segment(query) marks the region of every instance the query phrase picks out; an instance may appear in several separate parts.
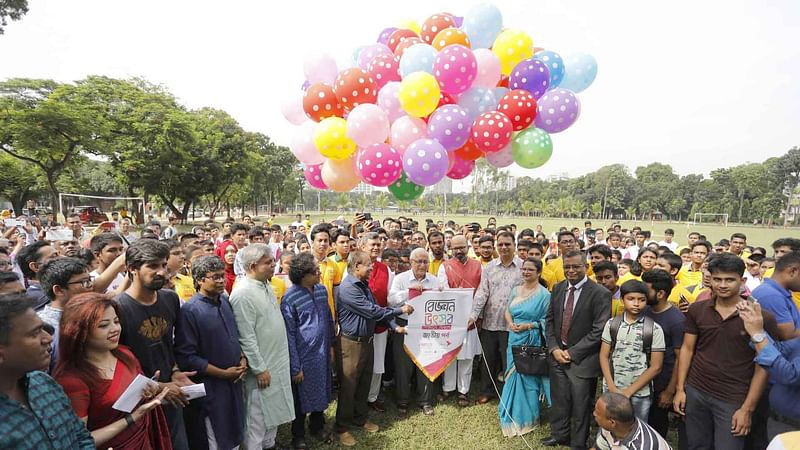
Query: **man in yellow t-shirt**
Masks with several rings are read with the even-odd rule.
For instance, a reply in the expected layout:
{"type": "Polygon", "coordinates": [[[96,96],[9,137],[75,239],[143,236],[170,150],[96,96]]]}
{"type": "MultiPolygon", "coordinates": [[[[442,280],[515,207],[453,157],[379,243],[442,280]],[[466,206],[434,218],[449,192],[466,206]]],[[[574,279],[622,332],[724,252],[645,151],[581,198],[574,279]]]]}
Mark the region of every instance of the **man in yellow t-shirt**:
{"type": "Polygon", "coordinates": [[[680,304],[682,298],[690,303],[694,302],[695,298],[687,289],[685,286],[678,284],[676,278],[682,265],[682,261],[681,258],[673,253],[665,253],[657,258],[655,268],[666,271],[672,278],[674,283],[673,288],[667,300],[677,306],[680,304]]]}
{"type": "Polygon", "coordinates": [[[427,238],[430,251],[431,258],[428,271],[431,275],[438,276],[440,266],[446,259],[444,244],[444,236],[441,232],[433,230],[429,233],[427,238]]]}
{"type": "Polygon", "coordinates": [[[485,235],[479,239],[479,254],[477,260],[485,267],[494,259],[493,255],[495,250],[494,243],[494,238],[490,235],[485,235]]]}
{"type": "Polygon", "coordinates": [[[708,242],[702,241],[696,241],[690,248],[691,264],[682,266],[676,278],[679,284],[685,287],[701,284],[703,275],[702,266],[708,255],[711,251],[711,246],[708,242]]]}
{"type": "Polygon", "coordinates": [[[729,252],[743,259],[749,257],[750,253],[745,250],[747,244],[747,240],[746,236],[742,233],[733,233],[730,239],[730,243],[729,252]]]}
{"type": "Polygon", "coordinates": [[[338,286],[341,282],[347,269],[347,262],[350,251],[350,236],[344,231],[336,229],[331,229],[331,240],[334,252],[328,256],[336,266],[337,272],[333,281],[334,286],[338,286]]]}
{"type": "MultiPolygon", "coordinates": [[[[546,268],[552,274],[551,278],[553,281],[552,285],[548,284],[548,289],[552,291],[553,288],[556,284],[566,280],[563,267],[563,261],[561,256],[548,261],[546,268]]],[[[578,250],[578,245],[574,233],[565,230],[559,233],[557,237],[559,256],[573,250],[578,250]]],[[[543,274],[545,271],[543,268],[543,274]]]]}
{"type": "Polygon", "coordinates": [[[320,224],[313,228],[311,234],[311,243],[312,251],[319,264],[320,272],[320,282],[327,290],[329,307],[334,320],[336,320],[334,292],[335,282],[338,272],[338,267],[332,258],[328,258],[328,251],[330,247],[330,226],[326,224],[320,224]]]}

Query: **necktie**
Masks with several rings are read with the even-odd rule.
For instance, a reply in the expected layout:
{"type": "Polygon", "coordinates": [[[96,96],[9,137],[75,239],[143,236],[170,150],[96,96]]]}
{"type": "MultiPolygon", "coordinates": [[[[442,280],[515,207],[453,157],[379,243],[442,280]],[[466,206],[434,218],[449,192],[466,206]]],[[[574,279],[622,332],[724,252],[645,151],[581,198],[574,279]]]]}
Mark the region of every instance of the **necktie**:
{"type": "Polygon", "coordinates": [[[561,332],[561,340],[565,345],[568,341],[568,335],[573,313],[574,305],[574,295],[575,287],[570,285],[568,292],[567,298],[562,317],[561,332]]]}

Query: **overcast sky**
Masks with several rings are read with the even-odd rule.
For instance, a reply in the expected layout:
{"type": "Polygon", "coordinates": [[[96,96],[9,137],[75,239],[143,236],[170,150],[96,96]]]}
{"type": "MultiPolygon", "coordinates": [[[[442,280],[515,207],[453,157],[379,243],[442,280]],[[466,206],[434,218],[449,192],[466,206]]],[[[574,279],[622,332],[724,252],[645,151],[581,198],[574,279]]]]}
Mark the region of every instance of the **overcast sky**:
{"type": "MultiPolygon", "coordinates": [[[[495,1],[503,14],[505,27],[525,29],[534,39],[534,44],[564,54],[586,50],[597,58],[600,70],[594,84],[580,95],[582,114],[574,127],[553,136],[554,155],[544,167],[535,170],[513,169],[512,174],[544,177],[557,174],[580,175],[611,163],[623,163],[632,168],[655,161],[671,164],[679,174],[695,173],[780,155],[800,142],[800,31],[800,2],[793,0],[756,1],[722,0],[660,2],[539,0],[535,1],[495,1]]],[[[289,145],[294,127],[282,118],[279,100],[303,83],[302,61],[308,53],[324,49],[344,61],[356,47],[374,42],[382,29],[412,18],[420,22],[441,10],[462,16],[477,1],[274,1],[29,0],[30,12],[19,22],[10,23],[0,41],[0,79],[12,77],[50,78],[67,83],[94,74],[116,77],[140,76],[166,86],[189,108],[208,106],[228,111],[248,130],[264,132],[279,144],[289,145]]]]}

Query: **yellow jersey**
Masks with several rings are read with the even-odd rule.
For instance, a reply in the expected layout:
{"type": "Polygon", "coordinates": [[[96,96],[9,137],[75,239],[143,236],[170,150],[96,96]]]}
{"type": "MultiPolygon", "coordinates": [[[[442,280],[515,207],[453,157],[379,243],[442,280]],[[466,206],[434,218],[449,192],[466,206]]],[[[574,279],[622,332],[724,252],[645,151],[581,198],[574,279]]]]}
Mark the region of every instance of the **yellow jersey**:
{"type": "Polygon", "coordinates": [[[440,268],[442,264],[444,261],[444,259],[432,259],[429,264],[428,273],[432,274],[433,276],[437,276],[440,268]]]}
{"type": "Polygon", "coordinates": [[[617,282],[617,286],[621,286],[624,282],[631,280],[635,280],[642,281],[641,276],[636,276],[632,274],[634,273],[628,272],[623,276],[619,278],[617,282]]]}
{"type": "Polygon", "coordinates": [[[681,268],[676,277],[678,284],[685,287],[697,285],[702,283],[702,277],[703,275],[702,270],[694,271],[691,270],[691,265],[686,265],[681,268]]]}
{"type": "Polygon", "coordinates": [[[322,285],[326,287],[328,295],[328,301],[330,310],[335,322],[336,319],[335,304],[333,289],[338,275],[338,265],[330,258],[325,258],[324,260],[319,262],[320,274],[320,281],[322,285]]]}
{"type": "Polygon", "coordinates": [[[282,300],[282,296],[286,293],[286,285],[285,281],[281,278],[277,276],[273,276],[270,283],[277,299],[278,305],[280,305],[282,300]]]}
{"type": "Polygon", "coordinates": [[[190,299],[196,292],[193,279],[192,277],[188,275],[177,274],[173,277],[172,281],[175,287],[175,291],[178,295],[182,303],[184,303],[190,300],[190,299]]]}

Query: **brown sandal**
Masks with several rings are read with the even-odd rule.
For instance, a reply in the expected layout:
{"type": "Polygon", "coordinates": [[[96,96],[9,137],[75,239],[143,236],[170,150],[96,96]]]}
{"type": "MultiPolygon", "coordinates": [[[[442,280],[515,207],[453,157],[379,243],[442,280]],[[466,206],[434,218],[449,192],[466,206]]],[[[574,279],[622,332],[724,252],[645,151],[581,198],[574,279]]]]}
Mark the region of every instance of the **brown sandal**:
{"type": "Polygon", "coordinates": [[[469,406],[470,403],[466,394],[459,394],[458,397],[458,405],[461,407],[465,407],[469,406]]]}

